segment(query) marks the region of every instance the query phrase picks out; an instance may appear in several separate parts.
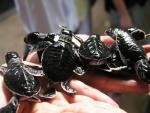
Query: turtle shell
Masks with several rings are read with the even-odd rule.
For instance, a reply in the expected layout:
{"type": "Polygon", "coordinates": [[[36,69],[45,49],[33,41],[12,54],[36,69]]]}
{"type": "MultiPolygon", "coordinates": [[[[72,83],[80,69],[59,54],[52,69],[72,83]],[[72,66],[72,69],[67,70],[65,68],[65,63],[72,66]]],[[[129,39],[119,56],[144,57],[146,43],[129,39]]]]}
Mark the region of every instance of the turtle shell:
{"type": "Polygon", "coordinates": [[[101,41],[99,39],[96,35],[92,35],[94,36],[90,36],[86,41],[82,43],[79,49],[79,52],[80,56],[81,56],[86,59],[98,61],[100,62],[101,61],[103,62],[104,60],[110,57],[110,51],[108,47],[101,41]]]}
{"type": "Polygon", "coordinates": [[[15,64],[17,65],[10,67],[8,67],[8,69],[4,76],[4,81],[9,90],[18,95],[25,96],[31,96],[38,93],[40,89],[40,84],[37,78],[31,75],[25,70],[23,69],[23,65],[19,65],[15,64]]]}
{"type": "Polygon", "coordinates": [[[42,55],[42,59],[41,61],[43,68],[44,73],[48,76],[48,78],[55,82],[59,82],[68,80],[72,75],[73,74],[73,70],[76,66],[77,60],[77,56],[74,54],[72,46],[70,43],[60,42],[56,42],[56,43],[52,45],[45,49],[42,55]]]}
{"type": "Polygon", "coordinates": [[[129,59],[135,62],[138,60],[143,59],[145,59],[145,55],[146,56],[143,48],[137,44],[137,43],[133,37],[128,33],[120,29],[116,28],[112,29],[110,29],[105,32],[116,40],[116,44],[118,47],[118,49],[120,53],[121,54],[127,59],[129,59]]]}

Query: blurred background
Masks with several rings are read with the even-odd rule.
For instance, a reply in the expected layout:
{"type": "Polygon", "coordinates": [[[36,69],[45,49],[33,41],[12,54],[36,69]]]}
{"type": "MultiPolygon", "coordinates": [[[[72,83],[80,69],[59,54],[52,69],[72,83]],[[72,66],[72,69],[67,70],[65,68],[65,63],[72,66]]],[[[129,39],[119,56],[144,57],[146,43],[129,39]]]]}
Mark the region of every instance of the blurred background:
{"type": "MultiPolygon", "coordinates": [[[[0,44],[0,63],[4,63],[4,56],[7,51],[9,51],[14,50],[19,52],[21,56],[23,55],[24,45],[23,39],[25,35],[25,32],[23,28],[22,22],[19,16],[16,11],[13,0],[1,0],[0,3],[0,35],[1,39],[0,44]]],[[[107,14],[104,8],[104,0],[97,0],[93,7],[92,8],[92,32],[94,33],[103,34],[104,30],[110,26],[110,22],[107,14]]],[[[146,12],[143,24],[146,31],[147,32],[149,32],[150,30],[150,21],[149,23],[150,15],[150,11],[149,9],[150,3],[148,0],[148,2],[146,5],[145,12],[146,12]]],[[[79,10],[79,15],[81,19],[82,17],[82,15],[80,15],[80,12],[82,12],[86,9],[83,7],[82,7],[86,0],[81,0],[83,1],[77,0],[77,6],[79,10]]]]}
{"type": "MultiPolygon", "coordinates": [[[[23,41],[23,39],[26,34],[23,28],[23,25],[21,20],[16,10],[13,0],[0,0],[0,45],[0,62],[1,64],[5,63],[4,56],[8,51],[16,51],[21,55],[19,56],[23,57],[24,49],[25,45],[23,41]]],[[[101,34],[103,34],[104,30],[110,26],[110,22],[107,14],[104,8],[104,0],[97,0],[93,7],[92,8],[92,33],[101,34]]],[[[148,96],[137,94],[122,94],[119,99],[119,101],[118,101],[121,107],[130,113],[144,113],[144,109],[147,102],[147,100],[148,96]]],[[[145,8],[145,12],[143,24],[146,33],[149,33],[150,31],[150,21],[149,23],[150,17],[150,8],[149,10],[150,5],[150,1],[148,1],[145,8]]],[[[79,18],[82,18],[82,12],[84,12],[85,8],[82,6],[84,5],[86,0],[77,0],[77,5],[79,14],[79,18]]]]}

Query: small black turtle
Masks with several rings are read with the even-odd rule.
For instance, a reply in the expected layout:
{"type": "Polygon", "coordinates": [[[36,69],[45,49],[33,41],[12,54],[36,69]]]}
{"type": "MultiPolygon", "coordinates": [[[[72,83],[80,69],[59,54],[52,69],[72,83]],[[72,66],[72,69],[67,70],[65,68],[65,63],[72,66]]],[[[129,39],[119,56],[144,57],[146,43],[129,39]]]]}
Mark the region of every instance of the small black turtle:
{"type": "Polygon", "coordinates": [[[99,65],[104,63],[106,58],[107,60],[110,56],[110,51],[108,47],[101,41],[100,41],[99,37],[101,36],[97,35],[91,35],[86,41],[82,41],[80,46],[79,49],[79,55],[85,59],[89,60],[90,64],[93,65],[99,65]]]}
{"type": "Polygon", "coordinates": [[[38,97],[38,93],[39,93],[41,88],[40,83],[36,76],[42,76],[44,75],[42,69],[42,68],[34,66],[37,69],[32,68],[29,66],[24,64],[18,54],[19,53],[13,52],[8,52],[5,56],[6,64],[7,62],[7,67],[1,66],[0,68],[4,75],[4,83],[6,87],[7,87],[9,91],[13,93],[13,97],[12,98],[8,104],[9,105],[7,105],[0,109],[0,113],[16,113],[17,107],[18,109],[19,101],[22,100],[26,99],[30,99],[33,101],[40,101],[40,99],[38,97]]]}
{"type": "Polygon", "coordinates": [[[49,90],[53,89],[54,92],[57,92],[52,87],[54,83],[61,83],[61,85],[64,91],[65,91],[68,93],[73,94],[75,93],[74,89],[69,86],[69,79],[72,77],[73,73],[74,72],[78,74],[78,75],[82,75],[84,74],[84,70],[82,69],[82,65],[79,61],[79,57],[77,53],[77,50],[78,46],[72,42],[73,34],[73,32],[63,27],[60,34],[49,33],[49,35],[48,35],[43,38],[39,35],[35,37],[30,36],[28,35],[25,39],[27,44],[30,44],[38,46],[39,49],[40,47],[40,51],[38,51],[39,58],[41,62],[45,75],[47,76],[49,80],[48,89],[49,90]],[[42,45],[48,44],[46,43],[50,43],[46,46],[39,46],[39,44],[44,44],[42,45]],[[34,39],[35,38],[37,39],[34,39]],[[37,41],[34,41],[35,40],[37,41]]]}
{"type": "Polygon", "coordinates": [[[84,70],[82,68],[80,64],[78,55],[77,54],[77,45],[75,45],[72,41],[73,34],[72,31],[68,30],[65,28],[63,28],[59,36],[59,40],[46,48],[43,53],[42,56],[41,61],[44,73],[46,74],[51,81],[57,83],[55,82],[60,82],[62,87],[67,93],[74,94],[75,92],[75,90],[69,86],[69,79],[72,77],[73,73],[74,72],[78,74],[78,75],[82,75],[84,74],[84,70]]]}
{"type": "MultiPolygon", "coordinates": [[[[147,83],[150,83],[150,65],[148,59],[146,57],[146,53],[143,48],[142,46],[138,45],[136,41],[138,39],[136,38],[140,39],[140,37],[135,37],[140,35],[139,31],[134,34],[134,36],[133,37],[133,32],[127,32],[121,29],[117,28],[111,28],[107,30],[106,29],[105,33],[113,38],[116,42],[114,46],[116,46],[116,49],[120,56],[122,61],[127,67],[131,67],[137,74],[138,77],[143,81],[147,83]]],[[[143,30],[142,32],[141,34],[143,34],[143,30]]],[[[142,37],[145,35],[141,35],[142,37]]]]}
{"type": "Polygon", "coordinates": [[[81,44],[78,50],[78,55],[79,53],[80,59],[81,57],[84,63],[88,68],[88,66],[92,67],[91,66],[108,72],[117,71],[119,71],[127,68],[128,67],[124,65],[121,60],[119,62],[118,57],[115,46],[113,46],[109,47],[104,44],[100,39],[100,36],[98,35],[90,35],[88,39],[84,41],[83,42],[80,38],[81,41],[80,42],[81,44]]]}

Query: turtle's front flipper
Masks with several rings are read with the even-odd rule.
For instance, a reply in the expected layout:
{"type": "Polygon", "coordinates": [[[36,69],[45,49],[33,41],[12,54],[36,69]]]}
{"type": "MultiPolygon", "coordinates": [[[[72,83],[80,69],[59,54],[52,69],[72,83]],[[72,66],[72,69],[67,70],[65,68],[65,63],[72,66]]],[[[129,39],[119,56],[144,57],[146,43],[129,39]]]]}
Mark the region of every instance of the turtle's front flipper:
{"type": "Polygon", "coordinates": [[[78,66],[79,67],[77,67],[72,71],[78,75],[84,75],[85,71],[83,68],[78,66]]]}
{"type": "Polygon", "coordinates": [[[75,94],[76,93],[75,89],[71,88],[71,86],[70,86],[68,81],[64,81],[66,82],[61,82],[61,86],[64,91],[70,94],[75,94]]]}
{"type": "Polygon", "coordinates": [[[0,109],[0,113],[16,113],[19,103],[19,98],[15,96],[13,96],[8,104],[8,105],[5,106],[0,109]]]}
{"type": "Polygon", "coordinates": [[[25,71],[26,71],[30,74],[34,76],[44,76],[45,74],[44,75],[42,67],[35,65],[24,65],[23,67],[25,71]]]}
{"type": "Polygon", "coordinates": [[[0,67],[0,73],[6,74],[4,73],[7,71],[7,67],[6,67],[2,65],[0,67]]]}

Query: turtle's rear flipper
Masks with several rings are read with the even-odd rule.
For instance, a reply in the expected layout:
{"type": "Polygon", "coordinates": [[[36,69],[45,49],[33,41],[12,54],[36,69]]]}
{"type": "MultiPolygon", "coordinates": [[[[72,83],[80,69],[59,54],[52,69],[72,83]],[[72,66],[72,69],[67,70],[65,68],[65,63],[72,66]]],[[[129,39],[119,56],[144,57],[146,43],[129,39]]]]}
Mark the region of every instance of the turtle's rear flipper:
{"type": "Polygon", "coordinates": [[[77,67],[72,71],[78,75],[82,76],[83,74],[84,76],[85,70],[83,68],[78,66],[79,67],[77,67]]]}
{"type": "Polygon", "coordinates": [[[44,94],[39,94],[40,97],[47,98],[54,98],[56,96],[56,92],[57,92],[55,88],[52,88],[50,86],[44,94]]]}
{"type": "Polygon", "coordinates": [[[74,88],[70,88],[72,87],[70,86],[68,81],[64,81],[66,82],[61,82],[61,86],[64,91],[70,94],[73,94],[73,96],[76,92],[74,88]]]}
{"type": "Polygon", "coordinates": [[[13,96],[8,104],[0,109],[0,113],[16,113],[19,103],[19,98],[15,96],[13,96]]]}

